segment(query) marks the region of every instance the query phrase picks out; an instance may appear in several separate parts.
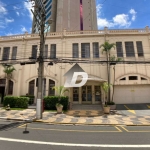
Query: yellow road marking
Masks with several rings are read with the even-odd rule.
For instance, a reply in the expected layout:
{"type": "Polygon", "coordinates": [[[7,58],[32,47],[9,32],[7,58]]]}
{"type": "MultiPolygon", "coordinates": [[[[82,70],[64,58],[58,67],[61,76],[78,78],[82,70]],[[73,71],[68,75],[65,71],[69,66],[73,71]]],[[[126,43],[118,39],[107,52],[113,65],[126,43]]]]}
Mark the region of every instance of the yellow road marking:
{"type": "MultiPolygon", "coordinates": [[[[55,129],[50,129],[38,128],[34,128],[28,127],[28,129],[37,130],[43,130],[48,131],[46,130],[51,131],[55,131],[68,132],[88,132],[92,133],[93,131],[93,133],[100,132],[123,132],[121,130],[117,129],[117,131],[107,131],[109,130],[105,131],[96,131],[82,130],[69,130],[55,129]]],[[[24,127],[20,127],[18,128],[22,128],[24,127]]]]}
{"type": "Polygon", "coordinates": [[[148,105],[147,106],[150,110],[150,105],[148,105]]]}
{"type": "Polygon", "coordinates": [[[23,125],[18,126],[19,128],[25,126],[27,124],[23,124],[23,125]]]}
{"type": "MultiPolygon", "coordinates": [[[[26,125],[26,124],[21,124],[23,125],[18,126],[18,128],[25,127],[26,125]]],[[[31,123],[27,123],[28,126],[28,124],[29,124],[31,123]]]]}
{"type": "Polygon", "coordinates": [[[150,131],[127,131],[130,132],[136,132],[134,133],[141,132],[139,133],[146,132],[150,132],[150,131]]]}
{"type": "Polygon", "coordinates": [[[125,105],[123,106],[130,112],[134,114],[136,114],[134,110],[130,110],[130,108],[129,108],[125,105]]]}
{"type": "Polygon", "coordinates": [[[120,132],[121,132],[123,131],[116,126],[113,126],[120,132]]]}
{"type": "Polygon", "coordinates": [[[127,132],[129,132],[126,128],[121,126],[121,128],[125,130],[127,132]]]}
{"type": "Polygon", "coordinates": [[[125,130],[127,132],[131,132],[129,133],[136,132],[142,132],[140,133],[145,132],[150,132],[150,131],[138,131],[140,130],[136,131],[130,131],[126,129],[126,128],[121,126],[121,128],[125,130]]]}

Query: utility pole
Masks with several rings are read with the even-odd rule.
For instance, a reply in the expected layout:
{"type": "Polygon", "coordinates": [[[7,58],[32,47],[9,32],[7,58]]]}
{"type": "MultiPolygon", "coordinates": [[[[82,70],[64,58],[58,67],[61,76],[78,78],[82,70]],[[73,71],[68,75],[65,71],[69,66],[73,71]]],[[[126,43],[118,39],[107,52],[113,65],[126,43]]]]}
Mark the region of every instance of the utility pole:
{"type": "Polygon", "coordinates": [[[38,76],[38,87],[37,100],[41,101],[38,103],[41,103],[41,106],[40,105],[38,106],[42,108],[40,110],[39,112],[38,107],[37,108],[36,112],[37,116],[36,114],[37,119],[42,119],[43,102],[43,81],[44,69],[44,65],[43,56],[45,44],[44,33],[45,22],[44,20],[45,16],[42,12],[41,17],[41,26],[40,24],[41,28],[40,41],[40,52],[38,60],[39,61],[38,76]]]}
{"type": "Polygon", "coordinates": [[[36,118],[38,119],[42,119],[43,102],[43,83],[44,67],[44,57],[43,57],[45,45],[44,30],[45,32],[45,10],[43,5],[43,1],[41,0],[34,0],[35,5],[35,9],[34,12],[31,10],[34,16],[34,22],[35,20],[39,28],[37,29],[39,29],[40,41],[39,56],[37,58],[38,63],[39,61],[38,76],[38,86],[37,95],[36,112],[36,118]]]}

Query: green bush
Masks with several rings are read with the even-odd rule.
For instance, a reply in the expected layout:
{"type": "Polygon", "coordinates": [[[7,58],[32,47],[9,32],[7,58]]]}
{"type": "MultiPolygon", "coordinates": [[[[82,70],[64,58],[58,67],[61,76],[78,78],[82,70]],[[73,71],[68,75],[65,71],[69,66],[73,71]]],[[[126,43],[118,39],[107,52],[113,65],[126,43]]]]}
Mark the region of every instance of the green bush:
{"type": "Polygon", "coordinates": [[[10,107],[14,108],[16,104],[16,101],[17,97],[13,96],[5,96],[4,99],[3,103],[4,107],[8,105],[9,103],[10,107]]]}
{"type": "Polygon", "coordinates": [[[11,108],[27,108],[28,106],[29,98],[27,97],[21,97],[9,96],[5,96],[4,98],[4,102],[3,103],[5,108],[9,103],[10,107],[11,108]]]}
{"type": "Polygon", "coordinates": [[[60,102],[60,104],[64,105],[63,106],[63,110],[67,110],[68,108],[69,100],[67,96],[62,96],[60,102]]]}
{"type": "Polygon", "coordinates": [[[111,101],[106,103],[108,104],[106,105],[115,105],[115,102],[111,101]]]}
{"type": "Polygon", "coordinates": [[[58,103],[58,102],[63,105],[63,109],[66,110],[68,109],[68,97],[64,96],[62,96],[60,102],[58,100],[58,96],[46,96],[48,97],[44,97],[44,101],[45,109],[50,110],[56,110],[56,103],[58,103]]]}
{"type": "Polygon", "coordinates": [[[29,99],[29,105],[31,105],[35,102],[34,101],[35,96],[33,95],[22,95],[19,97],[28,97],[29,99]]]}

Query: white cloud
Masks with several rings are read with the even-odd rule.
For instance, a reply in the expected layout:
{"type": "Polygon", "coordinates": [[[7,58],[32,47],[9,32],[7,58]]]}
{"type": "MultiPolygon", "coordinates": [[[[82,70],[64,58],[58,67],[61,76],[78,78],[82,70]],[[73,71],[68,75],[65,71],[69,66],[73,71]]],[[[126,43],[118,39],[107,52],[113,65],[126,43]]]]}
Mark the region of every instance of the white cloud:
{"type": "Polygon", "coordinates": [[[21,34],[19,33],[13,33],[9,32],[5,34],[7,35],[5,36],[17,35],[21,34]]]}
{"type": "Polygon", "coordinates": [[[99,28],[108,27],[113,27],[114,25],[114,24],[110,22],[106,19],[104,19],[98,18],[97,20],[98,26],[99,28]]]}
{"type": "Polygon", "coordinates": [[[137,13],[134,9],[130,9],[129,13],[132,15],[132,20],[133,22],[136,18],[136,15],[137,13]]]}
{"type": "Polygon", "coordinates": [[[113,21],[114,25],[123,26],[123,27],[127,27],[131,25],[131,22],[129,20],[129,16],[125,14],[120,14],[116,15],[114,18],[113,16],[113,21]]]}
{"type": "Polygon", "coordinates": [[[15,35],[13,33],[9,32],[10,33],[6,33],[6,37],[7,36],[15,35]]]}
{"type": "Polygon", "coordinates": [[[14,10],[21,9],[19,7],[13,6],[14,10]]]}
{"type": "Polygon", "coordinates": [[[23,25],[21,29],[22,32],[26,32],[27,30],[23,25]]]}
{"type": "Polygon", "coordinates": [[[102,5],[100,4],[99,3],[96,7],[97,11],[97,16],[100,16],[101,14],[102,5]]]}
{"type": "Polygon", "coordinates": [[[15,13],[19,16],[20,16],[20,13],[18,12],[15,13]]]}
{"type": "Polygon", "coordinates": [[[9,19],[5,18],[5,22],[8,23],[14,22],[14,19],[9,19]]]}
{"type": "Polygon", "coordinates": [[[98,25],[99,28],[108,27],[113,27],[117,26],[122,27],[129,27],[131,25],[131,21],[129,21],[129,16],[124,14],[119,14],[117,15],[110,21],[105,18],[104,19],[100,18],[97,19],[98,25]]]}
{"type": "Polygon", "coordinates": [[[6,8],[5,8],[3,3],[1,1],[0,4],[0,14],[3,15],[7,14],[7,12],[6,8]]]}
{"type": "Polygon", "coordinates": [[[125,14],[124,13],[122,14],[118,14],[111,18],[113,19],[109,20],[106,18],[102,18],[101,11],[102,13],[102,5],[100,4],[98,5],[97,6],[97,18],[98,28],[100,29],[106,27],[122,27],[126,28],[130,26],[133,21],[135,21],[137,12],[133,9],[130,9],[129,13],[125,14]],[[131,15],[133,16],[130,16],[131,15]]]}
{"type": "Polygon", "coordinates": [[[31,8],[33,11],[32,4],[31,2],[24,2],[24,7],[28,10],[30,19],[32,20],[33,19],[33,15],[31,11],[31,8]]]}

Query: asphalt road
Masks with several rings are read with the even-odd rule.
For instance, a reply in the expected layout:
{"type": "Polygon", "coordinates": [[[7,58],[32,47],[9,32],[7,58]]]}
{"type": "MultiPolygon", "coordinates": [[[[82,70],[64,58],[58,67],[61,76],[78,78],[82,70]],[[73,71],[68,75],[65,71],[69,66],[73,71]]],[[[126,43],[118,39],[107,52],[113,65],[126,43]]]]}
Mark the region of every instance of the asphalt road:
{"type": "Polygon", "coordinates": [[[20,124],[14,124],[14,122],[0,120],[0,129],[1,127],[0,136],[0,149],[5,150],[17,150],[15,149],[22,150],[59,150],[71,150],[69,149],[76,150],[107,150],[112,149],[110,150],[125,149],[139,149],[143,150],[146,149],[150,149],[150,126],[83,126],[61,125],[54,125],[38,123],[34,123],[28,124],[27,130],[30,132],[27,134],[23,134],[24,128],[25,130],[25,125],[18,126],[20,124]],[[7,128],[4,127],[7,125],[7,128]]]}

